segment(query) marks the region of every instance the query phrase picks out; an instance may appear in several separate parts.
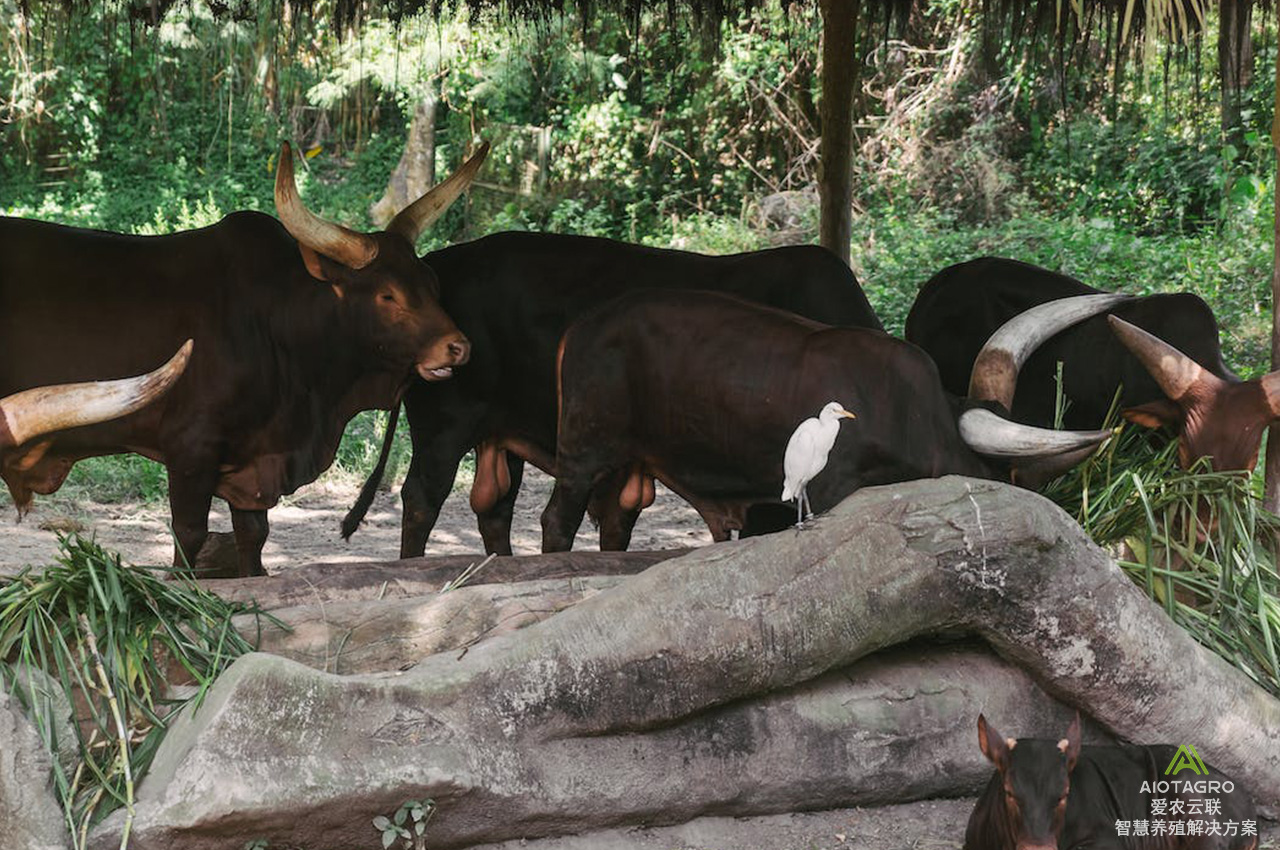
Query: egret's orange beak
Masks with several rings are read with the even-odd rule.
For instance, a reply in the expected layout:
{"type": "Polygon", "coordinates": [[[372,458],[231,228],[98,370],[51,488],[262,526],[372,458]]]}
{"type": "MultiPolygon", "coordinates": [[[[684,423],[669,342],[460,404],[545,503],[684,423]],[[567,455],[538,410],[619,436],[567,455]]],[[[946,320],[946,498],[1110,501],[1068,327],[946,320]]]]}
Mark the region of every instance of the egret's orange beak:
{"type": "Polygon", "coordinates": [[[856,414],[847,410],[842,409],[838,412],[840,416],[845,418],[856,419],[856,414]]]}

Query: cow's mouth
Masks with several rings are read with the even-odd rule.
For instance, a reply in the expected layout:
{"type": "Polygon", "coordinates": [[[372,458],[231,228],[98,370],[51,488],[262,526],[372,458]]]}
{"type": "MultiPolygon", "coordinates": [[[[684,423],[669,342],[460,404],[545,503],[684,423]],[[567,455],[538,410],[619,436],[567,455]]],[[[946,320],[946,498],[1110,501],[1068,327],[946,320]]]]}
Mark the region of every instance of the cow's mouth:
{"type": "Polygon", "coordinates": [[[419,364],[417,368],[418,374],[423,380],[430,381],[436,381],[445,380],[453,376],[453,368],[449,366],[432,367],[424,364],[419,364]]]}

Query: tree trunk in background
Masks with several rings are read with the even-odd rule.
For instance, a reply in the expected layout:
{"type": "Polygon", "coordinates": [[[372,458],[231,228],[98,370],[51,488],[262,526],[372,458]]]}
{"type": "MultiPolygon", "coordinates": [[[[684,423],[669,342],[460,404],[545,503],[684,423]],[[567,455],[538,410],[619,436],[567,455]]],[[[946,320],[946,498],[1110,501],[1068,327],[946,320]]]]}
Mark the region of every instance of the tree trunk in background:
{"type": "Polygon", "coordinates": [[[377,227],[385,227],[396,214],[414,200],[418,198],[434,185],[435,169],[435,134],[438,99],[433,96],[419,102],[411,122],[404,151],[397,167],[391,176],[385,193],[370,209],[370,217],[377,227]]]}
{"type": "MultiPolygon", "coordinates": [[[[1273,318],[1271,348],[1271,370],[1280,369],[1280,312],[1276,309],[1280,301],[1280,180],[1276,180],[1275,199],[1275,228],[1273,242],[1272,307],[1273,318]]],[[[1265,468],[1264,507],[1273,512],[1280,512],[1280,425],[1272,425],[1268,432],[1265,468]]],[[[1280,53],[1276,61],[1276,81],[1275,108],[1271,136],[1278,166],[1280,166],[1280,53]]],[[[1280,4],[1277,4],[1277,17],[1280,18],[1280,4]]]]}
{"type": "Polygon", "coordinates": [[[819,181],[820,205],[820,243],[848,265],[850,257],[852,191],[852,149],[853,137],[852,116],[856,68],[855,41],[859,0],[820,0],[820,11],[823,19],[821,129],[819,181]]]}
{"type": "Polygon", "coordinates": [[[1241,122],[1241,93],[1250,85],[1253,59],[1251,35],[1251,21],[1252,5],[1251,0],[1220,0],[1220,27],[1218,43],[1218,60],[1221,82],[1220,92],[1221,102],[1221,125],[1225,141],[1238,145],[1242,142],[1244,129],[1241,122]]]}

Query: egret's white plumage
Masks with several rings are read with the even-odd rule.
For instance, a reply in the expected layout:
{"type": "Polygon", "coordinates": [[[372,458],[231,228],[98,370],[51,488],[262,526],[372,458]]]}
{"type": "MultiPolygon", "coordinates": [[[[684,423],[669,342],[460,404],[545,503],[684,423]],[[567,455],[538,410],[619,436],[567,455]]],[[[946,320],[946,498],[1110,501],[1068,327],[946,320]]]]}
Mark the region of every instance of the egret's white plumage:
{"type": "Polygon", "coordinates": [[[832,401],[825,405],[817,416],[806,419],[798,426],[789,439],[784,456],[784,486],[781,497],[783,501],[795,499],[797,503],[798,519],[797,525],[802,525],[805,519],[812,516],[806,491],[807,484],[823,470],[837,436],[841,418],[856,418],[854,414],[848,411],[838,402],[832,401]]]}

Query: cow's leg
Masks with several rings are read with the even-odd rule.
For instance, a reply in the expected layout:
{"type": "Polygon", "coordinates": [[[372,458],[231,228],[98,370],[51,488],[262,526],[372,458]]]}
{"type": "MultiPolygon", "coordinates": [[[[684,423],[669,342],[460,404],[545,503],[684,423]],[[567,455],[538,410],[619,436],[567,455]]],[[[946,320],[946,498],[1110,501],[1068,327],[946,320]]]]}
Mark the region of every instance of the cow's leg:
{"type": "Polygon", "coordinates": [[[588,508],[588,513],[596,523],[599,530],[601,551],[626,551],[629,546],[635,525],[640,515],[640,510],[623,508],[620,503],[621,495],[628,480],[628,473],[625,469],[605,478],[593,489],[588,508]]]}
{"type": "Polygon", "coordinates": [[[242,510],[231,508],[232,523],[239,560],[240,577],[259,576],[266,575],[262,562],[262,551],[269,534],[269,527],[266,510],[242,510]]]}
{"type": "Polygon", "coordinates": [[[601,551],[626,551],[629,547],[635,526],[642,511],[624,509],[617,505],[616,492],[611,492],[602,501],[600,507],[592,511],[592,515],[598,519],[601,551]]]}
{"type": "Polygon", "coordinates": [[[464,415],[447,417],[429,405],[412,403],[420,399],[412,391],[405,396],[405,406],[411,428],[413,451],[411,463],[401,491],[403,510],[400,558],[420,557],[424,554],[426,544],[443,504],[451,492],[461,458],[475,445],[478,426],[485,409],[475,405],[457,405],[464,415]]]}
{"type": "Polygon", "coordinates": [[[589,502],[592,488],[589,479],[560,477],[557,482],[542,516],[543,537],[541,550],[545,553],[570,551],[589,502]]]}
{"type": "Polygon", "coordinates": [[[198,554],[208,535],[208,518],[217,478],[217,466],[213,463],[190,470],[177,470],[168,467],[169,495],[172,527],[176,545],[173,562],[175,566],[194,565],[198,554]]]}
{"type": "Polygon", "coordinates": [[[509,476],[509,486],[506,493],[499,497],[491,509],[476,514],[478,528],[487,554],[512,555],[511,534],[515,505],[523,475],[524,461],[512,452],[504,452],[509,476]]]}

